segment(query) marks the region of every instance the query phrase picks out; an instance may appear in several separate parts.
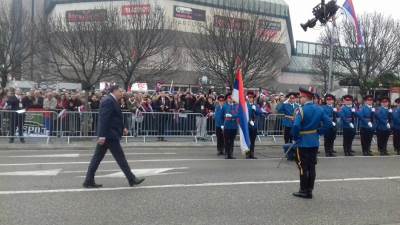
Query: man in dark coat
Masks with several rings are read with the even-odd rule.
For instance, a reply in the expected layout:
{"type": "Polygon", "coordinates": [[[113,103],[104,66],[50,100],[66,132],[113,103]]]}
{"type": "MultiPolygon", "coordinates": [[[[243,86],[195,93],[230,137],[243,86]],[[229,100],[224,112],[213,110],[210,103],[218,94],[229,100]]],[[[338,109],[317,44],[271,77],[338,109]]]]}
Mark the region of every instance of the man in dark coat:
{"type": "Polygon", "coordinates": [[[132,173],[121,146],[120,143],[120,139],[124,133],[127,135],[128,131],[123,125],[123,117],[119,102],[122,97],[122,90],[116,85],[111,87],[110,88],[110,94],[102,99],[99,114],[98,134],[99,140],[98,138],[96,149],[89,166],[83,186],[86,188],[97,188],[103,186],[95,183],[94,177],[100,163],[103,160],[108,148],[110,151],[128,180],[130,186],[138,185],[144,181],[144,178],[138,178],[132,173]]]}

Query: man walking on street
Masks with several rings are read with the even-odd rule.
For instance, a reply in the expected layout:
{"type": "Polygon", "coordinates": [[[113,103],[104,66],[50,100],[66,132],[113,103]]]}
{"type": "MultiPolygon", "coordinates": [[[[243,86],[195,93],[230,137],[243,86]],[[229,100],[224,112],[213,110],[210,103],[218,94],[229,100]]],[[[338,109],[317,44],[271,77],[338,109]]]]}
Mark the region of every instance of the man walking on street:
{"type": "Polygon", "coordinates": [[[100,184],[96,184],[94,179],[96,171],[100,163],[103,160],[108,148],[110,151],[128,180],[130,186],[138,185],[146,179],[137,177],[132,173],[120,144],[120,139],[123,133],[127,134],[128,130],[123,128],[123,117],[119,102],[122,97],[122,91],[117,84],[109,88],[110,94],[103,98],[100,106],[99,115],[98,134],[99,140],[98,138],[96,149],[89,166],[83,186],[86,188],[97,188],[103,186],[100,184]]]}

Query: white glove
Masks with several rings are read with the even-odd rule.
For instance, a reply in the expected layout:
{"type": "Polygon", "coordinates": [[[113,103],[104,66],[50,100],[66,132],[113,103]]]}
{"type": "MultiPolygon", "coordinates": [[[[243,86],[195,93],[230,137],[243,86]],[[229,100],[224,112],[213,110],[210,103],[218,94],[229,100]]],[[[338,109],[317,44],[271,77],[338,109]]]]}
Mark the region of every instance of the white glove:
{"type": "Polygon", "coordinates": [[[389,109],[389,113],[392,113],[394,111],[391,109],[389,109]]]}
{"type": "Polygon", "coordinates": [[[231,118],[232,116],[232,115],[228,113],[224,115],[226,116],[224,117],[231,118]]]}
{"type": "Polygon", "coordinates": [[[354,125],[355,124],[351,123],[348,125],[353,129],[354,129],[354,125]]]}
{"type": "Polygon", "coordinates": [[[337,112],[337,108],[335,106],[333,109],[334,112],[337,112]]]}
{"type": "Polygon", "coordinates": [[[352,108],[351,110],[352,112],[356,112],[355,108],[352,108]]]}
{"type": "Polygon", "coordinates": [[[335,128],[336,124],[335,121],[334,123],[333,121],[332,124],[335,128]]]}
{"type": "Polygon", "coordinates": [[[251,121],[249,122],[251,126],[254,126],[255,125],[253,121],[251,121]]]}
{"type": "Polygon", "coordinates": [[[374,112],[376,111],[375,108],[371,108],[371,111],[374,112]]]}
{"type": "Polygon", "coordinates": [[[256,105],[252,105],[252,109],[255,110],[256,110],[256,105]]]}
{"type": "Polygon", "coordinates": [[[368,125],[371,129],[373,127],[372,122],[368,122],[368,125]]]}
{"type": "Polygon", "coordinates": [[[204,106],[202,104],[201,106],[201,110],[204,110],[204,106]]]}
{"type": "Polygon", "coordinates": [[[224,126],[221,126],[222,131],[224,128],[224,126]]]}
{"type": "Polygon", "coordinates": [[[391,129],[391,127],[389,123],[387,123],[387,128],[390,129],[391,129]]]}

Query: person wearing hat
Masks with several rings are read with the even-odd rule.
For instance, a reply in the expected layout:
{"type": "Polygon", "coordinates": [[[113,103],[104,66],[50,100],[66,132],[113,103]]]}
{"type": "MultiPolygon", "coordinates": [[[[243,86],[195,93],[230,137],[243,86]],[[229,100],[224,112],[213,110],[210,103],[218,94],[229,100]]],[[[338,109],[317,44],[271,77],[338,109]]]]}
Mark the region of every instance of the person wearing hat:
{"type": "Polygon", "coordinates": [[[393,136],[393,141],[394,149],[397,153],[397,155],[400,155],[400,98],[396,98],[395,102],[397,105],[396,109],[394,110],[393,111],[392,116],[392,120],[393,128],[392,126],[393,136]]]}
{"type": "Polygon", "coordinates": [[[350,95],[346,95],[342,97],[343,105],[339,113],[341,121],[343,132],[343,147],[345,156],[353,156],[352,145],[356,133],[355,124],[355,117],[354,113],[356,112],[355,108],[353,108],[353,97],[350,95]]]}
{"type": "Polygon", "coordinates": [[[223,106],[221,114],[222,120],[224,121],[223,126],[221,126],[222,131],[223,129],[224,141],[226,159],[235,159],[233,156],[234,141],[237,133],[238,127],[237,119],[238,117],[239,109],[239,105],[234,102],[232,98],[231,94],[227,94],[226,97],[226,101],[227,103],[223,106]]]}
{"type": "Polygon", "coordinates": [[[371,144],[374,133],[374,118],[375,108],[373,107],[374,97],[371,95],[367,95],[363,98],[364,104],[356,114],[359,120],[360,130],[360,135],[362,150],[364,156],[372,156],[371,148],[371,144]]]}
{"type": "Polygon", "coordinates": [[[248,126],[249,128],[250,144],[250,148],[249,152],[246,153],[246,159],[258,159],[254,156],[255,142],[257,135],[257,127],[256,123],[257,117],[258,116],[262,114],[260,107],[256,104],[255,100],[256,96],[255,96],[254,92],[250,91],[247,94],[248,98],[247,105],[249,118],[249,122],[248,126]]]}
{"type": "Polygon", "coordinates": [[[312,193],[316,176],[317,152],[318,152],[320,135],[323,134],[332,127],[332,122],[326,114],[324,113],[322,108],[313,103],[314,93],[300,87],[300,102],[302,106],[296,111],[295,117],[292,129],[292,134],[297,144],[296,160],[300,173],[300,191],[293,193],[294,196],[302,198],[312,198],[312,193]]]}
{"type": "Polygon", "coordinates": [[[324,143],[325,153],[327,157],[335,157],[334,152],[334,142],[336,138],[337,128],[336,129],[337,119],[337,109],[335,105],[335,96],[330,94],[326,94],[325,97],[325,105],[321,106],[324,112],[329,118],[332,122],[332,128],[327,131],[324,135],[324,143]]]}
{"type": "Polygon", "coordinates": [[[296,103],[296,101],[298,94],[299,93],[292,92],[286,95],[287,100],[281,105],[278,108],[277,112],[284,115],[284,116],[282,124],[284,128],[284,139],[285,143],[291,143],[293,140],[291,133],[291,129],[293,125],[294,115],[295,110],[300,106],[296,103]]]}
{"type": "Polygon", "coordinates": [[[380,152],[380,155],[389,155],[387,151],[387,144],[389,137],[391,133],[391,117],[392,109],[390,109],[389,105],[390,99],[387,97],[383,97],[380,101],[381,106],[377,109],[375,114],[376,124],[377,143],[379,152],[380,152]]]}
{"type": "Polygon", "coordinates": [[[225,98],[223,95],[219,95],[217,98],[218,101],[215,107],[215,116],[214,116],[216,128],[217,146],[218,155],[224,155],[224,144],[223,125],[224,123],[222,111],[225,104],[225,98]]]}

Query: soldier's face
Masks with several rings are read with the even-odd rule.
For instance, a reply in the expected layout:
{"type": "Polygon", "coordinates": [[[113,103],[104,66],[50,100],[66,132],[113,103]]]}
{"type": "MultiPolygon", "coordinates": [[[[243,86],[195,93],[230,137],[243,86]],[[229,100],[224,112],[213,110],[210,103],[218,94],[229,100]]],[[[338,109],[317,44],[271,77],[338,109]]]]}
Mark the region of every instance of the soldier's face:
{"type": "Polygon", "coordinates": [[[365,102],[369,105],[372,105],[373,103],[373,101],[372,100],[368,100],[365,102]]]}
{"type": "Polygon", "coordinates": [[[389,106],[389,102],[387,101],[383,101],[382,104],[383,107],[388,107],[389,106]]]}
{"type": "Polygon", "coordinates": [[[307,102],[307,98],[303,96],[300,96],[299,100],[301,105],[303,105],[307,102]]]}
{"type": "Polygon", "coordinates": [[[332,100],[327,100],[327,104],[329,105],[333,105],[334,103],[334,101],[332,100]]]}

